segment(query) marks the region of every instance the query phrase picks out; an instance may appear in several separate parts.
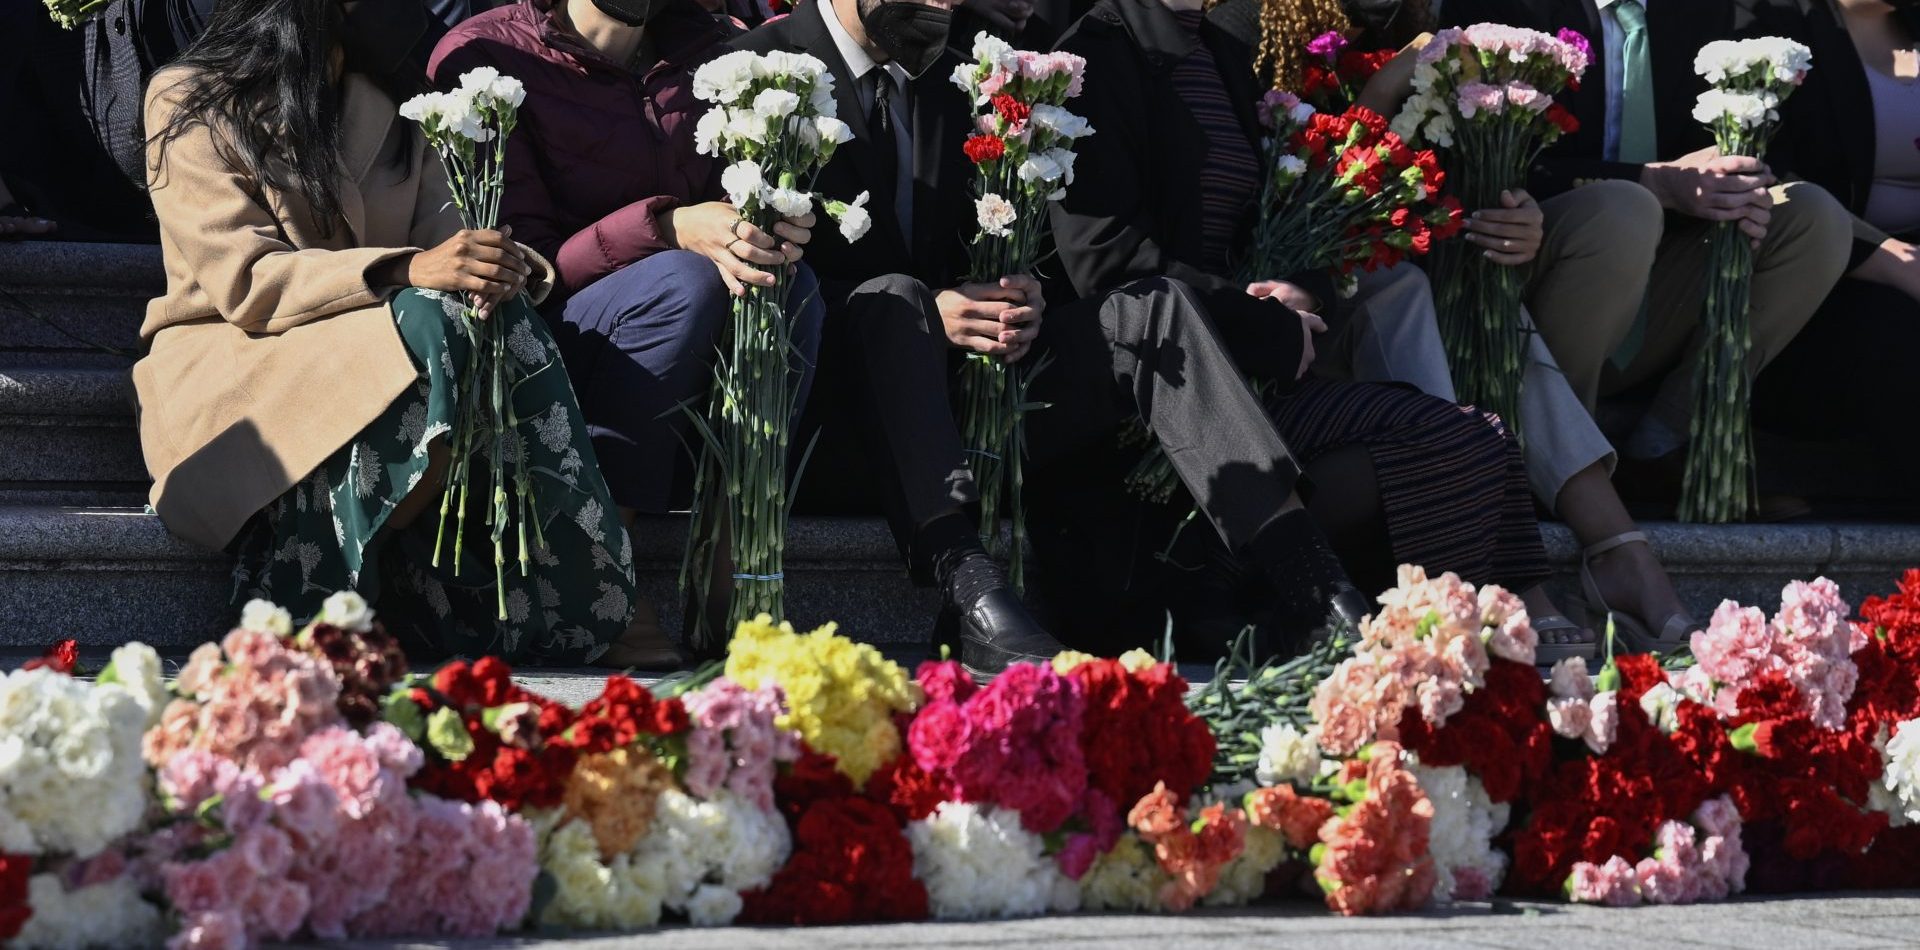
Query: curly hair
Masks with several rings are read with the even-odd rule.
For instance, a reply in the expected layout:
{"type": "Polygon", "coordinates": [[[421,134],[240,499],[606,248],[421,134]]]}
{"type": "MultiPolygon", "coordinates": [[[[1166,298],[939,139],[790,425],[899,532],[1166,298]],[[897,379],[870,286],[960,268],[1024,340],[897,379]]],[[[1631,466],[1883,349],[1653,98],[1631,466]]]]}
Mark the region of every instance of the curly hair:
{"type": "Polygon", "coordinates": [[[1305,48],[1311,39],[1328,31],[1350,34],[1354,27],[1339,0],[1262,0],[1259,14],[1260,40],[1255,63],[1256,69],[1266,73],[1277,90],[1298,88],[1308,55],[1305,48]]]}

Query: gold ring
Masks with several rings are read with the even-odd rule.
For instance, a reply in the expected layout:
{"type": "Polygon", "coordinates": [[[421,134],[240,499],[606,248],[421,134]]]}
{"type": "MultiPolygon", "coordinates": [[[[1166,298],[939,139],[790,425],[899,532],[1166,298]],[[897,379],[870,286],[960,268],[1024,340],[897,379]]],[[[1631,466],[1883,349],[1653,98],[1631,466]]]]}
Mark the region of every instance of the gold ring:
{"type": "Polygon", "coordinates": [[[739,226],[745,223],[744,218],[736,216],[729,228],[730,232],[736,240],[740,240],[741,236],[738,232],[739,226]]]}

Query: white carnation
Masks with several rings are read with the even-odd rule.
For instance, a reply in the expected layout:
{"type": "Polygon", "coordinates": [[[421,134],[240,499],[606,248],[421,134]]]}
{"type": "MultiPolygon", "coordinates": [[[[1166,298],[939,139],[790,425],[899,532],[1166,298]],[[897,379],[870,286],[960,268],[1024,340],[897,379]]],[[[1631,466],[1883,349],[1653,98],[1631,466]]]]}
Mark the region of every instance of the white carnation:
{"type": "Polygon", "coordinates": [[[755,63],[756,75],[767,78],[792,78],[810,82],[820,79],[826,72],[825,63],[812,55],[779,50],[774,50],[762,55],[755,63]]]}
{"type": "Polygon", "coordinates": [[[1256,768],[1256,777],[1262,786],[1275,786],[1283,784],[1310,784],[1317,776],[1321,763],[1316,731],[1310,729],[1304,733],[1290,724],[1273,724],[1265,727],[1260,733],[1261,747],[1256,768]]]}
{"type": "Polygon", "coordinates": [[[1064,171],[1045,153],[1035,153],[1028,156],[1023,160],[1017,170],[1018,177],[1025,182],[1053,182],[1063,177],[1064,171]]]}
{"type": "Polygon", "coordinates": [[[1276,162],[1276,170],[1283,176],[1287,178],[1297,177],[1304,174],[1307,169],[1307,163],[1298,156],[1290,154],[1280,155],[1276,162]]]}
{"type": "Polygon", "coordinates": [[[1011,44],[984,30],[976,33],[971,50],[972,57],[976,62],[992,64],[1015,53],[1011,44]]]}
{"type": "Polygon", "coordinates": [[[148,729],[158,721],[169,698],[162,671],[161,661],[156,651],[146,644],[136,642],[116,648],[113,652],[108,666],[99,679],[100,688],[116,688],[125,692],[145,711],[148,729]]]}
{"type": "Polygon", "coordinates": [[[292,636],[293,632],[293,621],[289,612],[273,603],[262,599],[252,599],[243,607],[239,623],[241,629],[271,634],[280,637],[292,636]]]}
{"type": "Polygon", "coordinates": [[[767,188],[762,169],[756,161],[742,160],[729,166],[722,172],[721,181],[722,188],[727,192],[730,202],[737,208],[744,209],[752,202],[762,197],[767,188]]]}
{"type": "Polygon", "coordinates": [[[1065,148],[1052,148],[1044,151],[1043,155],[1061,170],[1061,180],[1063,185],[1071,185],[1075,179],[1075,163],[1077,159],[1077,153],[1065,148]]]}
{"type": "Polygon", "coordinates": [[[1033,106],[1029,120],[1032,125],[1066,139],[1077,139],[1092,135],[1094,131],[1085,118],[1071,112],[1062,107],[1041,103],[1033,106]]]}
{"type": "Polygon", "coordinates": [[[864,190],[853,202],[831,201],[824,202],[828,216],[835,220],[844,239],[850,243],[857,242],[869,231],[871,224],[871,217],[866,208],[870,195],[864,190]]]}
{"type": "Polygon", "coordinates": [[[813,206],[813,195],[808,192],[784,188],[773,188],[764,195],[766,203],[784,217],[794,218],[802,216],[810,212],[813,206]]]}
{"type": "Polygon", "coordinates": [[[813,118],[814,126],[821,142],[830,143],[837,145],[851,141],[854,137],[849,125],[845,122],[830,115],[824,115],[813,118]]]}
{"type": "Polygon", "coordinates": [[[753,82],[758,55],[750,51],[741,50],[725,54],[706,63],[696,70],[693,82],[693,93],[699,100],[721,104],[736,104],[753,82]]]}
{"type": "Polygon", "coordinates": [[[726,107],[716,105],[707,110],[696,123],[695,132],[696,152],[705,155],[716,155],[724,142],[729,120],[729,114],[726,107]]]}
{"type": "Polygon", "coordinates": [[[764,119],[783,119],[792,114],[799,108],[801,100],[795,93],[782,89],[767,89],[760,92],[753,101],[753,112],[764,119]]]}
{"type": "Polygon", "coordinates": [[[1011,227],[1017,219],[1017,213],[1014,207],[1004,198],[998,194],[988,193],[975,201],[977,221],[982,231],[989,235],[1003,237],[1011,235],[1011,227]]]}
{"type": "Polygon", "coordinates": [[[1778,98],[1771,93],[1763,92],[1755,93],[1731,92],[1715,88],[1701,92],[1692,113],[1694,119],[1704,124],[1714,124],[1723,117],[1729,118],[1742,128],[1754,128],[1778,119],[1778,98]]]}
{"type": "Polygon", "coordinates": [[[366,600],[354,591],[340,591],[328,597],[324,603],[319,617],[320,621],[350,632],[364,633],[371,630],[374,614],[366,600]]]}
{"type": "Polygon", "coordinates": [[[1670,734],[1679,726],[1675,709],[1683,697],[1668,684],[1663,682],[1646,691],[1640,699],[1640,706],[1650,722],[1664,733],[1670,734]]]}
{"type": "Polygon", "coordinates": [[[105,948],[158,946],[168,935],[159,907],[142,899],[138,888],[130,876],[69,892],[55,874],[37,874],[30,879],[28,901],[33,914],[9,946],[24,950],[83,950],[105,948]]]}
{"type": "Polygon", "coordinates": [[[1499,887],[1507,865],[1506,855],[1492,847],[1492,839],[1506,828],[1510,815],[1510,805],[1490,801],[1482,783],[1460,766],[1430,768],[1414,763],[1409,767],[1432,804],[1433,814],[1428,847],[1434,861],[1437,879],[1433,899],[1442,902],[1458,899],[1486,899],[1499,887]]]}
{"type": "Polygon", "coordinates": [[[1881,784],[1897,808],[1884,809],[1890,814],[1909,822],[1920,821],[1920,720],[1910,720],[1896,725],[1892,736],[1886,743],[1884,753],[1884,772],[1881,784]]]}
{"type": "Polygon", "coordinates": [[[1048,853],[1043,838],[1022,828],[1018,811],[945,801],[928,818],[908,824],[906,834],[913,847],[915,876],[927,885],[930,911],[936,919],[961,920],[1031,916],[1079,909],[1079,888],[1064,876],[1048,853]]]}

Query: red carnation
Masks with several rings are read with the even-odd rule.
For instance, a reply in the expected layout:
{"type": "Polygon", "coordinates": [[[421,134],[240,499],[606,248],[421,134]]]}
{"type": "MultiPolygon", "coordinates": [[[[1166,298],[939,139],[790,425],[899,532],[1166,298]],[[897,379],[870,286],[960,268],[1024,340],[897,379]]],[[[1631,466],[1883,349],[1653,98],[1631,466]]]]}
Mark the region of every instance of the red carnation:
{"type": "Polygon", "coordinates": [[[982,164],[1002,158],[1005,153],[1005,142],[1000,136],[991,134],[976,134],[967,139],[963,147],[968,158],[976,164],[982,164]]]}
{"type": "Polygon", "coordinates": [[[1117,803],[1134,803],[1153,791],[1159,781],[1182,802],[1211,772],[1216,743],[1204,720],[1192,714],[1184,702],[1188,683],[1167,664],[1156,664],[1134,674],[1115,660],[1092,660],[1073,668],[1068,677],[1079,683],[1085,703],[1080,743],[1087,766],[1089,785],[1117,803]]]}
{"type": "Polygon", "coordinates": [[[1580,124],[1576,116],[1557,102],[1550,104],[1545,112],[1545,118],[1563,134],[1571,134],[1579,130],[1580,124]]]}
{"type": "MultiPolygon", "coordinates": [[[[913,854],[897,816],[882,804],[848,794],[816,801],[800,811],[793,827],[793,855],[765,888],[743,894],[742,923],[809,925],[859,922],[920,920],[929,915],[926,887],[913,876],[913,854]]],[[[783,809],[797,802],[782,802],[783,809]]]]}
{"type": "Polygon", "coordinates": [[[927,773],[908,755],[901,755],[872,774],[865,788],[865,795],[890,807],[903,823],[922,820],[930,816],[941,802],[953,799],[953,788],[943,777],[927,773]]]}
{"type": "Polygon", "coordinates": [[[44,668],[56,673],[72,675],[77,667],[78,659],[77,641],[71,638],[57,642],[41,657],[27,662],[21,667],[24,671],[44,668]]]}
{"type": "Polygon", "coordinates": [[[22,855],[0,854],[0,945],[10,940],[18,934],[32,915],[32,909],[29,903],[29,883],[32,867],[32,858],[22,855]]]}
{"type": "Polygon", "coordinates": [[[991,103],[995,112],[1006,122],[1011,130],[1017,130],[1024,126],[1031,113],[1031,106],[1009,94],[1002,93],[991,98],[991,103]]]}

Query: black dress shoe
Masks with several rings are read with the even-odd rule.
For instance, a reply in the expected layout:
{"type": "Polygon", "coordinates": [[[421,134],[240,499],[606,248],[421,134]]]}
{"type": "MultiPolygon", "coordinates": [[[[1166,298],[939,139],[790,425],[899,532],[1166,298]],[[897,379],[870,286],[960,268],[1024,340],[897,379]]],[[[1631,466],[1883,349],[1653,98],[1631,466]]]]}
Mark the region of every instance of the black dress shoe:
{"type": "Polygon", "coordinates": [[[1066,648],[1043,629],[1005,582],[979,592],[967,603],[959,603],[949,594],[936,623],[935,643],[949,648],[964,670],[977,681],[986,682],[1015,663],[1046,663],[1066,648]]]}

